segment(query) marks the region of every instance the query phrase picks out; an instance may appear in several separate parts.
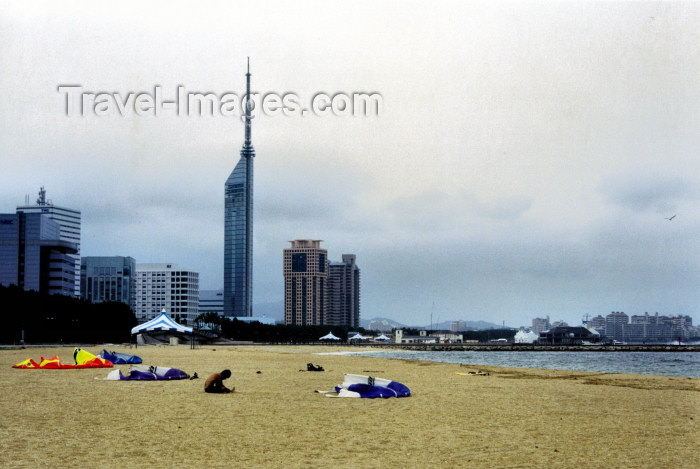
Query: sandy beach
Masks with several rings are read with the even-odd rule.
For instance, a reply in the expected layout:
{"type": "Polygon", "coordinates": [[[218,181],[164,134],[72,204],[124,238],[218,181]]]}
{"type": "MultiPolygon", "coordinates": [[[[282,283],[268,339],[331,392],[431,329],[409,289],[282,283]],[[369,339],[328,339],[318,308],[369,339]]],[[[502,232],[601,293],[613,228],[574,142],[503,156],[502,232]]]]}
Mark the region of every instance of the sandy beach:
{"type": "MultiPolygon", "coordinates": [[[[503,368],[316,354],[341,351],[343,347],[280,346],[204,346],[193,350],[186,346],[142,346],[134,348],[107,345],[105,349],[140,355],[146,364],[178,368],[201,377],[195,380],[145,382],[104,381],[109,369],[61,370],[19,370],[10,367],[24,359],[56,356],[71,364],[73,347],[32,348],[0,351],[0,467],[94,468],[190,467],[305,468],[328,467],[478,467],[499,468],[594,467],[627,468],[696,468],[700,439],[700,380],[687,378],[503,368]],[[399,381],[410,387],[413,396],[401,399],[331,399],[313,391],[342,383],[343,373],[365,374],[399,381]],[[236,387],[234,395],[212,395],[202,392],[205,376],[227,367],[234,375],[227,383],[236,387]],[[308,361],[325,367],[325,372],[305,372],[308,361]],[[455,372],[487,371],[489,376],[462,376],[455,372]]],[[[83,347],[96,355],[103,347],[83,347]]]]}

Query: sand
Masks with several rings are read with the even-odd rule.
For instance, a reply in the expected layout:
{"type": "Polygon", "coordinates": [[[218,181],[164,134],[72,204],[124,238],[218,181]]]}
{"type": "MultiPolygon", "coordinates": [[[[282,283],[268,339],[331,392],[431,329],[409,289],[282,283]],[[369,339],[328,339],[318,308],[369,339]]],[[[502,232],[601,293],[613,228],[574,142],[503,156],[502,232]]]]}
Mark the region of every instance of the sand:
{"type": "MultiPolygon", "coordinates": [[[[506,368],[313,354],[319,352],[344,350],[338,347],[280,346],[203,347],[193,350],[184,346],[107,346],[108,350],[139,354],[147,364],[179,368],[191,374],[196,371],[201,379],[163,382],[137,382],[103,381],[109,369],[65,370],[18,370],[10,366],[28,358],[57,355],[66,363],[72,360],[72,347],[0,350],[0,467],[92,468],[195,467],[299,468],[448,467],[502,468],[591,467],[626,468],[697,468],[700,412],[700,379],[506,368]],[[313,391],[341,383],[343,373],[367,374],[399,381],[410,387],[413,396],[401,399],[331,399],[313,391]],[[202,392],[205,376],[229,367],[234,376],[226,382],[236,387],[235,394],[213,395],[202,392]],[[324,366],[325,372],[305,372],[308,361],[324,366]],[[456,372],[485,370],[489,376],[460,376],[456,372]]],[[[84,347],[97,355],[103,347],[84,347]]]]}

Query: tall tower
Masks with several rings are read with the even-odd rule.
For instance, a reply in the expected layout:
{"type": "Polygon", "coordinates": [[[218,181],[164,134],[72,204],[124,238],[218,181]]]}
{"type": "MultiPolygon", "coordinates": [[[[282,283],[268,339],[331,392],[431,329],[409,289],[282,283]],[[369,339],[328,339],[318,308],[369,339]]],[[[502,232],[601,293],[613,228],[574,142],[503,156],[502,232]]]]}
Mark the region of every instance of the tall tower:
{"type": "Polygon", "coordinates": [[[253,164],[255,153],[251,140],[250,72],[248,59],[248,67],[246,75],[245,119],[245,138],[243,146],[240,152],[240,159],[233,171],[225,183],[225,219],[224,248],[224,316],[252,316],[252,272],[253,230],[253,164]]]}
{"type": "Polygon", "coordinates": [[[356,256],[353,254],[342,254],[342,262],[330,262],[328,274],[327,315],[326,323],[330,325],[346,325],[353,328],[359,327],[360,311],[360,273],[359,268],[356,264],[356,256]]]}
{"type": "Polygon", "coordinates": [[[283,250],[283,270],[285,286],[285,325],[325,325],[327,310],[327,288],[328,270],[327,251],[320,247],[321,240],[291,240],[291,247],[283,250]]]}

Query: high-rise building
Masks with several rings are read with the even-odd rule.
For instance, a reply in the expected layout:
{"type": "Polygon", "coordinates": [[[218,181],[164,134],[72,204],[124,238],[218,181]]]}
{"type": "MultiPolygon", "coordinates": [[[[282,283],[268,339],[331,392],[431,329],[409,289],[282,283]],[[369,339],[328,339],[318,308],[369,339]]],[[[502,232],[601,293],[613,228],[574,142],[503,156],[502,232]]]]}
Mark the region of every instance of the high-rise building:
{"type": "Polygon", "coordinates": [[[199,314],[208,313],[214,313],[222,317],[224,307],[223,290],[200,290],[199,297],[199,314]]]}
{"type": "Polygon", "coordinates": [[[15,285],[25,290],[32,290],[49,294],[75,295],[74,287],[76,283],[73,257],[78,250],[78,244],[62,239],[61,226],[56,221],[41,213],[26,213],[19,211],[15,214],[0,214],[0,285],[6,286],[15,285]]]}
{"type": "Polygon", "coordinates": [[[198,315],[199,291],[199,273],[182,269],[177,264],[136,264],[135,303],[134,313],[138,322],[142,323],[152,319],[164,310],[177,322],[187,325],[192,325],[198,315]]]}
{"type": "Polygon", "coordinates": [[[538,335],[542,332],[549,330],[551,326],[549,316],[546,316],[546,318],[534,318],[532,321],[532,326],[531,331],[538,335]]]}
{"type": "Polygon", "coordinates": [[[40,187],[39,195],[35,205],[30,205],[27,199],[25,206],[17,206],[17,212],[28,213],[37,213],[45,215],[49,218],[57,222],[60,228],[60,240],[66,241],[74,244],[77,248],[76,252],[71,254],[66,254],[72,261],[74,273],[73,272],[74,288],[73,296],[80,297],[80,248],[81,226],[81,212],[77,210],[53,205],[51,201],[46,199],[46,192],[44,187],[40,187]]]}
{"type": "Polygon", "coordinates": [[[250,74],[248,65],[246,76],[245,121],[245,137],[243,146],[240,152],[240,159],[233,171],[225,183],[225,222],[224,245],[224,316],[252,317],[252,262],[253,240],[253,165],[255,153],[251,140],[250,74]]]}
{"type": "Polygon", "coordinates": [[[605,318],[601,315],[597,315],[597,316],[590,319],[587,324],[588,328],[592,327],[602,335],[605,335],[605,328],[606,322],[605,318]]]}
{"type": "Polygon", "coordinates": [[[93,303],[116,301],[126,303],[133,311],[135,307],[135,284],[136,266],[135,261],[132,257],[114,256],[107,257],[87,256],[81,258],[81,298],[93,303]]]}
{"type": "Polygon", "coordinates": [[[320,240],[296,240],[290,241],[291,247],[283,250],[283,269],[285,288],[285,324],[304,325],[325,325],[328,270],[327,251],[320,247],[320,240]]]}
{"type": "Polygon", "coordinates": [[[605,336],[609,339],[613,340],[624,341],[629,322],[629,316],[623,312],[612,312],[606,316],[605,336]]]}
{"type": "Polygon", "coordinates": [[[346,325],[354,328],[359,327],[360,315],[360,271],[356,263],[356,256],[352,254],[342,254],[342,262],[330,262],[328,274],[327,307],[327,311],[325,323],[329,325],[346,325]]]}

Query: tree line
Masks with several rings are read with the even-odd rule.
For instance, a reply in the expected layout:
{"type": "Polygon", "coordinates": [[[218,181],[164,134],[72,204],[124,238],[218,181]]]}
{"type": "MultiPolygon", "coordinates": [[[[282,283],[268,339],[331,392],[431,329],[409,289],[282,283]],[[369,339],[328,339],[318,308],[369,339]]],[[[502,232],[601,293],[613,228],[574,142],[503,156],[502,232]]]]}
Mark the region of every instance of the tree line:
{"type": "Polygon", "coordinates": [[[219,316],[215,313],[205,313],[198,316],[196,323],[201,324],[212,324],[218,326],[222,336],[231,340],[260,342],[265,343],[289,343],[293,344],[318,342],[320,337],[324,336],[330,332],[337,337],[344,343],[350,331],[363,334],[367,332],[364,328],[350,328],[346,326],[283,325],[279,324],[272,325],[253,322],[241,321],[237,319],[219,316]]]}
{"type": "Polygon", "coordinates": [[[57,343],[82,343],[129,342],[131,330],[137,323],[135,315],[128,305],[118,302],[91,303],[85,300],[63,295],[50,295],[33,291],[26,291],[16,286],[0,286],[0,304],[5,312],[0,329],[0,343],[8,344],[57,343]]]}

